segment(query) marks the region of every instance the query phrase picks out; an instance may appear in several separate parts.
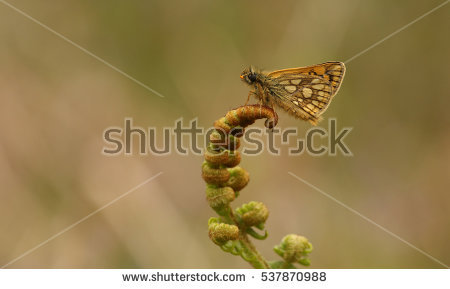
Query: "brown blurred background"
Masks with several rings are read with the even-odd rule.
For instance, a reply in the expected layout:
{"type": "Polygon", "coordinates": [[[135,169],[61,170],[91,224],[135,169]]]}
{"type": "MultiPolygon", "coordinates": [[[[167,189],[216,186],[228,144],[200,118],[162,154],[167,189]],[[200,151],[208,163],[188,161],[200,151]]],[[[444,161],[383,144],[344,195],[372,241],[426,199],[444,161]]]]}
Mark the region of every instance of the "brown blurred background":
{"type": "MultiPolygon", "coordinates": [[[[103,130],[110,126],[123,126],[124,117],[133,117],[135,125],[160,128],[173,125],[182,116],[186,122],[197,117],[200,125],[208,127],[228,110],[244,103],[249,89],[239,79],[240,70],[251,64],[270,70],[310,65],[331,60],[345,61],[440,4],[444,0],[414,1],[236,1],[53,1],[9,0],[11,4],[164,95],[157,96],[0,2],[0,265],[5,264],[159,172],[161,176],[9,266],[13,268],[249,268],[242,259],[223,252],[207,238],[207,219],[215,215],[205,200],[205,185],[200,176],[201,156],[172,154],[168,156],[139,155],[107,157],[101,154],[103,130]]],[[[354,129],[345,140],[355,156],[274,156],[266,152],[258,156],[244,158],[241,165],[251,173],[251,181],[233,206],[253,200],[264,202],[272,212],[266,225],[270,235],[266,241],[254,241],[268,259],[277,259],[271,248],[287,233],[303,234],[313,243],[312,268],[439,268],[443,267],[287,174],[291,171],[446,264],[450,264],[450,134],[449,93],[450,41],[448,36],[450,5],[446,5],[383,43],[347,64],[347,73],[341,90],[324,116],[321,126],[326,127],[329,116],[337,118],[339,127],[350,126],[354,129]]],[[[304,132],[311,126],[278,110],[281,128],[293,126],[304,132]]]]}

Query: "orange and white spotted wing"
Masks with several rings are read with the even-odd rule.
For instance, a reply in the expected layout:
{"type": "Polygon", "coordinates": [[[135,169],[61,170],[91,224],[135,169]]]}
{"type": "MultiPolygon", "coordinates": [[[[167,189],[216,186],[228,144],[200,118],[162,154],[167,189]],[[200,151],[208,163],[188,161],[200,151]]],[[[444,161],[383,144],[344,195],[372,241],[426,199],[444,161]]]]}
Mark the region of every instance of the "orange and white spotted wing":
{"type": "Polygon", "coordinates": [[[293,115],[309,121],[315,125],[320,118],[320,115],[326,110],[332,99],[339,89],[345,73],[345,65],[341,62],[326,62],[326,63],[305,67],[286,69],[274,71],[267,75],[273,82],[273,86],[269,88],[275,96],[273,100],[280,106],[293,115]]]}

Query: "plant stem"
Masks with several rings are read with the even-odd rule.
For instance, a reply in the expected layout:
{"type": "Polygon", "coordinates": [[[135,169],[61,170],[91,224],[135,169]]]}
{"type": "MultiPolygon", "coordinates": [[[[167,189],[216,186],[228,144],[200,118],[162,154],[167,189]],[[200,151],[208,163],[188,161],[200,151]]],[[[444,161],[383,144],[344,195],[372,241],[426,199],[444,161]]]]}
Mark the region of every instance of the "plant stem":
{"type": "Polygon", "coordinates": [[[292,268],[292,265],[289,263],[285,261],[284,261],[282,265],[281,264],[280,269],[288,269],[292,268]]]}
{"type": "Polygon", "coordinates": [[[233,211],[231,207],[228,209],[229,215],[227,216],[239,229],[239,239],[244,249],[246,254],[250,258],[245,258],[254,268],[259,269],[271,269],[268,263],[265,259],[256,248],[250,240],[246,232],[246,228],[242,226],[240,222],[237,221],[233,211]]]}

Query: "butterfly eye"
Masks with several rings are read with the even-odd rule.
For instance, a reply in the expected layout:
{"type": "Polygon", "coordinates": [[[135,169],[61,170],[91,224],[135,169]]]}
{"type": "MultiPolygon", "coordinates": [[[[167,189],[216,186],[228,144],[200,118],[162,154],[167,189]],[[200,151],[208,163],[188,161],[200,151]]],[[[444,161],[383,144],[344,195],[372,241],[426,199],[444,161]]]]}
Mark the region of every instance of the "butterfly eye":
{"type": "Polygon", "coordinates": [[[248,76],[248,79],[252,82],[256,81],[256,75],[254,73],[250,73],[248,76]]]}

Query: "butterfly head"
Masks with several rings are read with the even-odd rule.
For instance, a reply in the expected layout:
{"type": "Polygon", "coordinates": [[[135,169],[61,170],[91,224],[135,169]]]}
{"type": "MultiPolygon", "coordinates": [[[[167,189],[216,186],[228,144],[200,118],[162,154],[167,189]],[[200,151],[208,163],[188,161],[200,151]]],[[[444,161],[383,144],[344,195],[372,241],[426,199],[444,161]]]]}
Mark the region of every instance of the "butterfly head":
{"type": "Polygon", "coordinates": [[[254,68],[254,67],[251,66],[247,68],[241,73],[240,78],[245,82],[250,85],[254,83],[257,79],[257,74],[254,68]]]}

